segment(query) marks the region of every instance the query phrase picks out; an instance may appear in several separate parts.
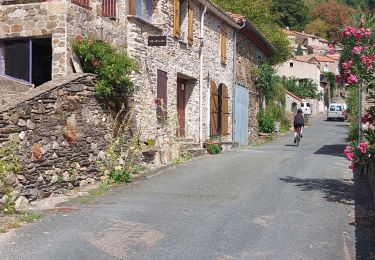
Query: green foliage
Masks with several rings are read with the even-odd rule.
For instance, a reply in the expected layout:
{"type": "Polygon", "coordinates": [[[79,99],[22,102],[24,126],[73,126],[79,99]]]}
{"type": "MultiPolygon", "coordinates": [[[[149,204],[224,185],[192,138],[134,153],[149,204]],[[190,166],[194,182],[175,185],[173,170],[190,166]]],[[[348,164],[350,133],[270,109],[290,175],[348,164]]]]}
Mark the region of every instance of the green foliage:
{"type": "Polygon", "coordinates": [[[99,80],[96,86],[96,97],[103,99],[113,99],[124,94],[131,94],[134,90],[134,86],[129,77],[130,73],[137,71],[138,67],[137,62],[129,57],[126,52],[117,50],[109,44],[105,42],[88,38],[84,38],[80,35],[73,41],[72,45],[73,49],[79,58],[82,64],[84,72],[98,74],[99,80]]]}
{"type": "Polygon", "coordinates": [[[323,72],[324,79],[325,78],[326,78],[328,83],[330,84],[330,89],[331,97],[333,97],[333,96],[334,91],[338,88],[338,85],[336,81],[336,75],[334,73],[330,72],[323,72]]]}
{"type": "Polygon", "coordinates": [[[317,19],[311,20],[308,24],[307,23],[305,28],[307,33],[313,34],[323,38],[326,38],[328,35],[329,31],[329,27],[327,23],[320,18],[315,18],[317,19]]]}
{"type": "Polygon", "coordinates": [[[276,15],[276,22],[282,27],[289,27],[294,30],[302,31],[307,21],[308,15],[307,9],[302,0],[274,0],[273,2],[272,10],[276,15]]]}
{"type": "Polygon", "coordinates": [[[192,157],[188,152],[184,152],[182,153],[181,153],[179,157],[173,160],[172,163],[173,165],[177,165],[183,163],[192,159],[192,157]]]}
{"type": "Polygon", "coordinates": [[[207,150],[209,154],[219,154],[221,152],[222,148],[220,145],[221,144],[210,144],[208,145],[207,146],[207,150]]]}
{"type": "Polygon", "coordinates": [[[19,155],[17,155],[17,151],[19,143],[15,141],[8,141],[10,142],[3,143],[0,147],[0,194],[3,194],[7,196],[4,207],[4,212],[11,214],[15,212],[14,205],[14,200],[12,196],[13,191],[12,187],[7,185],[4,180],[8,174],[14,174],[18,172],[22,169],[21,159],[19,155]]]}
{"type": "Polygon", "coordinates": [[[274,5],[273,0],[255,0],[251,1],[247,0],[214,0],[215,3],[225,10],[234,13],[245,15],[250,22],[275,46],[277,50],[276,55],[272,59],[271,63],[276,64],[285,61],[289,57],[291,53],[289,45],[290,42],[277,23],[277,15],[271,10],[274,5]]]}
{"type": "Polygon", "coordinates": [[[26,211],[28,212],[23,212],[20,216],[20,220],[27,223],[30,223],[40,218],[41,218],[41,213],[32,211],[26,211]]]}
{"type": "Polygon", "coordinates": [[[309,99],[307,98],[315,99],[317,96],[317,86],[311,79],[307,79],[302,81],[293,77],[285,77],[281,78],[281,81],[287,90],[288,90],[297,96],[303,99],[309,99]]]}
{"type": "Polygon", "coordinates": [[[273,133],[275,130],[275,122],[271,114],[266,112],[261,108],[258,113],[257,117],[259,124],[259,130],[260,132],[269,133],[273,133]]]}
{"type": "Polygon", "coordinates": [[[129,172],[125,169],[121,168],[117,168],[111,170],[108,176],[110,180],[111,180],[116,183],[121,183],[123,182],[130,183],[132,179],[132,177],[129,172]]]}
{"type": "Polygon", "coordinates": [[[303,50],[301,44],[298,44],[298,46],[295,54],[296,56],[300,56],[303,55],[303,50]]]}
{"type": "Polygon", "coordinates": [[[259,67],[254,69],[253,74],[255,78],[255,84],[258,91],[264,97],[266,101],[272,100],[275,94],[274,88],[275,78],[275,69],[271,66],[267,64],[264,64],[259,66],[259,67]]]}

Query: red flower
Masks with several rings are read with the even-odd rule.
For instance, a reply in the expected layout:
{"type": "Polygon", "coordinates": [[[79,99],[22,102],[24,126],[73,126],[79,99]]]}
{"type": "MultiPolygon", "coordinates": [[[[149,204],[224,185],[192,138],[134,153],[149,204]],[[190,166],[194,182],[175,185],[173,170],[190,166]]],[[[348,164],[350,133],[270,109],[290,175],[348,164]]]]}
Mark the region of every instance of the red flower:
{"type": "Polygon", "coordinates": [[[154,98],[154,104],[158,106],[162,105],[161,104],[161,99],[160,98],[156,98],[155,100],[154,98]]]}
{"type": "Polygon", "coordinates": [[[78,42],[80,42],[81,43],[84,39],[82,35],[80,34],[78,34],[76,38],[77,38],[78,42]]]}
{"type": "Polygon", "coordinates": [[[93,66],[98,66],[99,65],[99,61],[97,59],[93,59],[91,62],[93,66]]]}

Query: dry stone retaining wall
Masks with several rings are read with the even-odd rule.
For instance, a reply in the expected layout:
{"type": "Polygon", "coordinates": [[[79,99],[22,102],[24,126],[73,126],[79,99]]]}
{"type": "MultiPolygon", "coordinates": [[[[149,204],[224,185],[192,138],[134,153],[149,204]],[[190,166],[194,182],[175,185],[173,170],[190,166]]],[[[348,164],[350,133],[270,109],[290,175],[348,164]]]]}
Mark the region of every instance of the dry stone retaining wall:
{"type": "Polygon", "coordinates": [[[19,150],[22,160],[23,170],[16,175],[8,175],[8,183],[14,187],[16,197],[22,195],[31,201],[40,198],[47,197],[54,193],[59,193],[64,189],[70,189],[76,186],[80,186],[94,182],[100,178],[101,174],[96,163],[97,158],[103,156],[106,148],[106,139],[111,133],[110,116],[105,105],[98,102],[94,97],[95,76],[89,74],[69,75],[63,80],[50,82],[30,91],[19,100],[5,106],[0,106],[0,143],[14,139],[19,140],[20,144],[19,150]]]}

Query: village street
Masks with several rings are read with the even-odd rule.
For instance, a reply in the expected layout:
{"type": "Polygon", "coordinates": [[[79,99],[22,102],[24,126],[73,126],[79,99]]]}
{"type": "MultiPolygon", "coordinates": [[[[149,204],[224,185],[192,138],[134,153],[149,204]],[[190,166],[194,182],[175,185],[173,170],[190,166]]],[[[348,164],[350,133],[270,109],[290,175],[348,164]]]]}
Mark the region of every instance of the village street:
{"type": "MultiPolygon", "coordinates": [[[[355,218],[352,196],[353,189],[352,176],[348,169],[348,163],[342,155],[346,142],[347,122],[328,122],[320,117],[312,120],[312,126],[306,129],[300,147],[294,147],[291,134],[260,147],[240,149],[218,155],[190,161],[182,165],[170,168],[151,178],[131,185],[115,188],[107,196],[87,205],[78,205],[75,212],[56,214],[48,214],[40,220],[19,230],[0,236],[0,259],[7,259],[186,259],[355,259],[355,240],[358,250],[365,252],[366,246],[354,224],[355,218]]],[[[357,259],[361,259],[361,252],[357,251],[357,259]]]]}

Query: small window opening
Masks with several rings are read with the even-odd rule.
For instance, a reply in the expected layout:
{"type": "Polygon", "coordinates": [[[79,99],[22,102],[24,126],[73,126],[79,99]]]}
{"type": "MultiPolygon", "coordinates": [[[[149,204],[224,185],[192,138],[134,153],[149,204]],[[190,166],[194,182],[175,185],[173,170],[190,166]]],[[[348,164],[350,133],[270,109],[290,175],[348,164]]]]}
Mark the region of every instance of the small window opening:
{"type": "Polygon", "coordinates": [[[292,63],[294,62],[290,62],[290,67],[292,68],[294,64],[292,63]]]}

